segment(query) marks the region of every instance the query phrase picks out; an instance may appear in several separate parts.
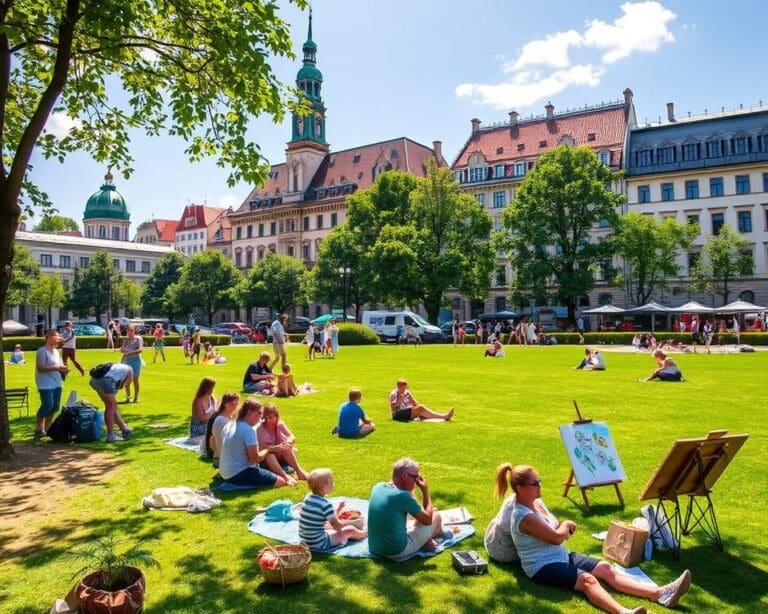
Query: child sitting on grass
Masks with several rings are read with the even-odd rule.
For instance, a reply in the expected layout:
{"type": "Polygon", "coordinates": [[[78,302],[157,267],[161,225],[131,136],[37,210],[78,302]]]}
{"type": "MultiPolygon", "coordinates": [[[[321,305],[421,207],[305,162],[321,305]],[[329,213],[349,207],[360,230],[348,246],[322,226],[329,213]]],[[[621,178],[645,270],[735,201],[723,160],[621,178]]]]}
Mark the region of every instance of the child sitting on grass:
{"type": "Polygon", "coordinates": [[[10,365],[19,364],[26,364],[25,358],[20,344],[16,344],[10,356],[9,360],[6,361],[6,364],[10,365]]]}
{"type": "Polygon", "coordinates": [[[367,537],[367,531],[363,529],[364,525],[364,520],[361,515],[346,512],[351,517],[341,521],[338,516],[342,513],[344,502],[340,503],[335,511],[326,497],[333,489],[333,475],[330,469],[323,468],[311,471],[307,480],[311,493],[306,496],[303,502],[299,520],[299,534],[302,542],[306,543],[311,550],[322,552],[350,540],[360,540],[367,537]]]}
{"type": "Polygon", "coordinates": [[[299,390],[295,384],[290,364],[284,363],[282,367],[282,373],[277,376],[278,381],[277,384],[277,389],[275,395],[277,397],[291,397],[299,395],[299,390]]]}
{"type": "Polygon", "coordinates": [[[362,394],[360,390],[356,389],[350,389],[348,397],[348,402],[341,404],[339,411],[339,418],[337,427],[334,429],[334,433],[343,438],[350,438],[363,437],[374,431],[375,427],[371,420],[367,418],[360,404],[362,394]]]}

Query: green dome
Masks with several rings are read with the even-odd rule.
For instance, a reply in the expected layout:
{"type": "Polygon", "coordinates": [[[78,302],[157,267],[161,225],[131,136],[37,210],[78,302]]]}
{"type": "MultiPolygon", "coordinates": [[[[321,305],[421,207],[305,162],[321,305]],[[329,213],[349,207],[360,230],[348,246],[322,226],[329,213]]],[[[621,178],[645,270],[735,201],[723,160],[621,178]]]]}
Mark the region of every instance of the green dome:
{"type": "Polygon", "coordinates": [[[87,201],[83,218],[85,220],[97,218],[103,218],[125,220],[129,220],[130,218],[124,198],[117,192],[115,187],[112,183],[112,176],[109,172],[105,177],[105,181],[100,190],[94,193],[87,201]]]}
{"type": "Polygon", "coordinates": [[[309,39],[304,43],[302,49],[305,51],[309,50],[314,51],[318,50],[317,49],[317,45],[313,40],[309,39]]]}
{"type": "Polygon", "coordinates": [[[297,75],[297,81],[306,80],[314,80],[322,82],[323,79],[322,74],[319,69],[315,66],[311,64],[305,63],[303,67],[299,71],[297,75]]]}

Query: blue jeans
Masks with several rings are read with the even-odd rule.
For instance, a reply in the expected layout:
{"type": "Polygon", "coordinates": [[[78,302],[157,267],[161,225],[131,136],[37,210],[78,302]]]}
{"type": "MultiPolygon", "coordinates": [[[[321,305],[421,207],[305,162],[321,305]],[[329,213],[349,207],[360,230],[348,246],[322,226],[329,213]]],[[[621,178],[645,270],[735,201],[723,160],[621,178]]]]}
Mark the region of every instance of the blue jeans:
{"type": "Polygon", "coordinates": [[[62,392],[62,387],[51,389],[38,389],[41,401],[40,407],[37,413],[37,419],[43,419],[52,415],[60,409],[62,392]]]}

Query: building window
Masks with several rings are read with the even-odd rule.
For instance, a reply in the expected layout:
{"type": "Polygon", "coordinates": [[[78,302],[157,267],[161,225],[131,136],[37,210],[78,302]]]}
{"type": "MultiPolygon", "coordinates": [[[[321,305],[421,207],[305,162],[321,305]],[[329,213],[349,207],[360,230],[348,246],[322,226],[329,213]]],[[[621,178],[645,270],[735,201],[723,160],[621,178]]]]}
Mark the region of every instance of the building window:
{"type": "Polygon", "coordinates": [[[52,261],[52,255],[48,254],[41,254],[40,257],[40,265],[43,267],[51,267],[53,266],[52,261]]]}
{"type": "Polygon", "coordinates": [[[469,182],[484,181],[487,177],[487,167],[483,166],[473,167],[469,169],[469,182]]]}
{"type": "Polygon", "coordinates": [[[245,265],[247,269],[248,268],[252,267],[253,263],[253,250],[249,248],[246,251],[245,265]]]}
{"type": "Polygon", "coordinates": [[[687,199],[699,199],[699,185],[698,180],[689,180],[685,182],[685,191],[687,199]]]}
{"type": "Polygon", "coordinates": [[[237,240],[241,240],[242,238],[242,227],[238,226],[236,229],[236,238],[237,240]]]}
{"type": "Polygon", "coordinates": [[[119,259],[113,259],[113,265],[116,270],[120,270],[120,263],[119,259]]]}
{"type": "Polygon", "coordinates": [[[59,268],[66,269],[72,268],[71,267],[71,257],[67,255],[60,255],[60,257],[59,268]]]}
{"type": "Polygon", "coordinates": [[[612,265],[612,261],[610,259],[606,259],[599,262],[599,267],[600,279],[606,281],[611,280],[614,275],[614,269],[612,265]]]}
{"type": "Polygon", "coordinates": [[[503,178],[505,169],[503,164],[499,165],[495,165],[494,168],[494,178],[503,178]]]}
{"type": "Polygon", "coordinates": [[[263,260],[265,252],[265,248],[263,246],[259,246],[257,250],[257,259],[259,260],[263,260]]]}
{"type": "Polygon", "coordinates": [[[650,166],[653,162],[653,154],[652,150],[648,149],[644,149],[637,152],[637,166],[642,167],[646,166],[650,166]]]}
{"type": "Polygon", "coordinates": [[[610,165],[610,152],[606,151],[601,151],[598,155],[600,162],[607,166],[610,165]]]}
{"type": "Polygon", "coordinates": [[[79,266],[81,267],[85,267],[89,266],[89,257],[82,257],[82,255],[79,259],[79,266]]]}
{"type": "Polygon", "coordinates": [[[598,305],[611,305],[613,300],[612,294],[608,293],[601,293],[598,297],[598,305]]]}
{"type": "Polygon", "coordinates": [[[308,216],[304,216],[302,221],[303,225],[303,229],[304,231],[308,231],[310,227],[310,219],[308,216]]]}
{"type": "Polygon", "coordinates": [[[755,295],[753,291],[749,290],[743,290],[739,295],[739,300],[746,301],[744,302],[754,303],[755,299],[755,295]]]}
{"type": "Polygon", "coordinates": [[[294,255],[294,247],[292,246],[288,246],[287,250],[287,254],[289,257],[293,257],[294,255]]]}
{"type": "Polygon", "coordinates": [[[497,296],[495,299],[495,307],[497,312],[506,311],[507,307],[507,302],[506,297],[502,296],[497,296]]]}
{"type": "Polygon", "coordinates": [[[740,233],[747,233],[752,232],[752,224],[751,211],[738,211],[737,214],[738,225],[738,229],[740,233]]]}
{"type": "Polygon", "coordinates": [[[768,173],[763,173],[762,177],[763,179],[763,190],[764,192],[768,192],[768,173]]]}
{"type": "Polygon", "coordinates": [[[732,154],[737,155],[744,154],[748,153],[749,149],[749,141],[747,137],[736,137],[731,140],[731,148],[732,154]]]}
{"type": "Polygon", "coordinates": [[[141,264],[141,272],[144,273],[150,273],[150,266],[151,266],[149,261],[142,261],[141,264]]]}
{"type": "Polygon", "coordinates": [[[687,218],[687,223],[691,225],[699,225],[699,215],[693,214],[695,215],[688,215],[687,218]]]}
{"type": "Polygon", "coordinates": [[[506,191],[498,191],[493,193],[493,208],[503,208],[506,204],[506,191]]]}
{"type": "Polygon", "coordinates": [[[711,215],[712,227],[712,235],[718,235],[721,229],[724,224],[724,213],[714,213],[711,215]]]}
{"type": "Polygon", "coordinates": [[[657,149],[657,163],[661,164],[665,164],[674,162],[676,157],[675,154],[675,146],[668,146],[657,149]]]}
{"type": "Polygon", "coordinates": [[[112,239],[115,240],[120,240],[120,228],[118,227],[112,227],[112,239]]]}
{"type": "Polygon", "coordinates": [[[760,148],[760,151],[764,152],[768,152],[768,134],[763,134],[765,135],[760,135],[758,138],[758,144],[760,148]]]}
{"type": "Polygon", "coordinates": [[[252,225],[248,225],[246,230],[246,234],[247,238],[252,238],[253,236],[253,227],[252,225]]]}
{"type": "Polygon", "coordinates": [[[649,185],[642,185],[637,187],[638,203],[647,203],[651,202],[651,194],[649,185]]]}
{"type": "Polygon", "coordinates": [[[736,194],[750,194],[750,175],[736,175],[736,194]]]}
{"type": "Polygon", "coordinates": [[[322,229],[323,227],[323,215],[317,215],[316,220],[316,228],[318,229],[322,229]]]}
{"type": "Polygon", "coordinates": [[[331,219],[330,223],[331,227],[335,227],[338,223],[338,213],[332,213],[331,215],[331,219]]]}
{"type": "Polygon", "coordinates": [[[674,183],[661,183],[661,201],[670,201],[674,200],[674,183]]]}
{"type": "Polygon", "coordinates": [[[717,158],[722,156],[722,146],[721,141],[717,140],[715,141],[710,141],[706,143],[706,150],[708,158],[717,158]]]}
{"type": "Polygon", "coordinates": [[[747,250],[740,251],[739,272],[742,275],[753,275],[754,271],[754,260],[753,253],[751,249],[747,250]]]}
{"type": "Polygon", "coordinates": [[[98,234],[100,239],[105,239],[106,237],[106,227],[100,224],[98,234]]]}
{"type": "Polygon", "coordinates": [[[520,161],[515,163],[514,168],[514,175],[515,177],[519,177],[524,175],[526,171],[526,164],[524,161],[520,161]]]}
{"type": "Polygon", "coordinates": [[[235,250],[235,264],[239,269],[242,265],[242,252],[240,249],[236,249],[238,250],[235,250]]]}
{"type": "Polygon", "coordinates": [[[307,263],[311,262],[310,261],[310,245],[305,243],[302,247],[302,259],[307,263]]]}
{"type": "Polygon", "coordinates": [[[700,260],[701,254],[698,252],[688,252],[688,270],[689,276],[692,276],[695,268],[700,260]]]}
{"type": "Polygon", "coordinates": [[[262,223],[261,222],[258,226],[258,235],[259,237],[263,237],[264,235],[264,224],[262,223]]]}
{"type": "Polygon", "coordinates": [[[710,179],[710,197],[716,197],[723,196],[724,192],[723,181],[722,177],[714,177],[710,179]]]}
{"type": "Polygon", "coordinates": [[[136,261],[134,260],[126,260],[126,272],[136,272],[136,261]]]}
{"type": "Polygon", "coordinates": [[[275,222],[271,222],[270,225],[270,235],[274,236],[275,235],[277,234],[277,223],[275,222]]]}
{"type": "Polygon", "coordinates": [[[475,200],[482,206],[485,207],[485,193],[475,193],[474,196],[475,200]]]}
{"type": "Polygon", "coordinates": [[[93,236],[93,227],[89,225],[86,229],[86,237],[88,238],[92,238],[93,236]]]}
{"type": "Polygon", "coordinates": [[[684,144],[682,147],[682,152],[683,160],[686,161],[698,160],[700,156],[699,143],[693,143],[691,144],[684,144]]]}

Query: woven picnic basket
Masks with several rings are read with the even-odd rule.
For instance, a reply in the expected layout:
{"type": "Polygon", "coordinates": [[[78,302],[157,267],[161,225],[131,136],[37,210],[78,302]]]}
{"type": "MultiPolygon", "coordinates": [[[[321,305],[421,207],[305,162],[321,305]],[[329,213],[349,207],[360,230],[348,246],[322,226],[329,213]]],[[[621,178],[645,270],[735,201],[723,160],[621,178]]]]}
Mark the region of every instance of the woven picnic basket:
{"type": "Polygon", "coordinates": [[[303,581],[307,576],[311,560],[311,551],[305,544],[287,545],[267,546],[258,552],[257,564],[265,553],[272,553],[278,561],[274,569],[266,568],[259,564],[261,572],[266,582],[283,586],[303,581]]]}

